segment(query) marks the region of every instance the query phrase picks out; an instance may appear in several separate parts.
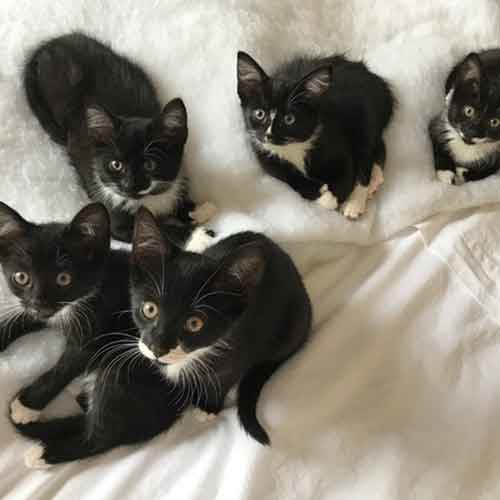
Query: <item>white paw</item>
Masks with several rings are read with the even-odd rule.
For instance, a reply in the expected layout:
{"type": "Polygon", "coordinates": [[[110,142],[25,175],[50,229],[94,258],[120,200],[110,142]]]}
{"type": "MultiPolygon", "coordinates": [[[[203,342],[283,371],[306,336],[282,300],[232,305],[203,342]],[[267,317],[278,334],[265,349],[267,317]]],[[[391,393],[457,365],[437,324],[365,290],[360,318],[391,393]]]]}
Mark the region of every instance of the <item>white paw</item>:
{"type": "Polygon", "coordinates": [[[450,185],[454,183],[455,174],[453,171],[447,170],[438,170],[436,175],[437,175],[438,180],[442,182],[450,185]]]}
{"type": "Polygon", "coordinates": [[[29,468],[36,469],[47,469],[52,466],[46,462],[43,457],[45,451],[43,445],[37,444],[39,445],[35,445],[28,449],[24,456],[25,465],[29,468]]]}
{"type": "Polygon", "coordinates": [[[185,250],[190,252],[197,253],[202,253],[210,246],[214,243],[214,236],[208,233],[208,229],[202,226],[196,228],[193,232],[185,247],[185,250]]]}
{"type": "Polygon", "coordinates": [[[41,412],[37,410],[32,409],[25,406],[17,398],[11,403],[10,410],[10,416],[12,421],[17,424],[27,424],[38,420],[41,412]]]}
{"type": "Polygon", "coordinates": [[[464,174],[469,170],[466,168],[458,167],[456,170],[456,172],[454,180],[454,184],[457,185],[461,185],[465,183],[466,182],[464,176],[464,174]]]}
{"type": "Polygon", "coordinates": [[[338,203],[337,198],[328,190],[327,186],[325,191],[323,188],[325,187],[324,185],[320,190],[321,196],[315,200],[315,203],[328,210],[334,210],[338,207],[338,203]]]}
{"type": "Polygon", "coordinates": [[[384,176],[382,168],[377,164],[375,163],[372,170],[370,182],[368,186],[368,198],[372,198],[374,194],[378,191],[379,187],[384,183],[384,176]]]}
{"type": "Polygon", "coordinates": [[[203,203],[203,204],[196,206],[193,211],[189,212],[189,216],[198,224],[203,224],[207,222],[214,217],[217,211],[217,208],[214,203],[208,202],[203,203]]]}
{"type": "Polygon", "coordinates": [[[345,217],[352,219],[356,219],[363,214],[366,210],[366,204],[368,193],[368,187],[362,186],[358,184],[353,191],[344,205],[343,204],[342,212],[345,217]]]}
{"type": "Polygon", "coordinates": [[[198,408],[194,408],[193,413],[193,414],[195,418],[198,422],[205,423],[213,421],[216,417],[216,414],[208,413],[198,408]]]}

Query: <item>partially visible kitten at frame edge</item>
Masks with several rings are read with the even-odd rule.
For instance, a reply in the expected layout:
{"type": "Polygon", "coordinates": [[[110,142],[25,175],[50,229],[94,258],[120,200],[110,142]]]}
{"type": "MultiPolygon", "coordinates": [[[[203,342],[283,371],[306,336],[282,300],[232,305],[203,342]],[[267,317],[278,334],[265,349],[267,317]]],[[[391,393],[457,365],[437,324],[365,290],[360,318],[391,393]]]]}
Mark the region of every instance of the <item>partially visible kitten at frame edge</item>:
{"type": "Polygon", "coordinates": [[[432,120],[429,126],[429,131],[433,147],[434,159],[437,178],[441,181],[450,184],[460,185],[465,182],[479,180],[498,172],[500,165],[500,49],[492,49],[481,52],[469,54],[453,68],[446,81],[445,88],[445,105],[441,113],[432,120]]]}
{"type": "Polygon", "coordinates": [[[160,372],[186,395],[192,405],[209,414],[216,414],[222,410],[226,394],[235,384],[239,384],[237,405],[239,418],[245,430],[261,444],[270,444],[269,436],[257,419],[256,408],[260,392],[264,384],[281,365],[304,345],[311,331],[312,311],[310,301],[301,278],[291,259],[283,250],[264,235],[250,232],[236,234],[219,241],[200,254],[181,250],[164,238],[158,225],[151,213],[142,208],[136,217],[131,266],[131,294],[133,315],[141,336],[139,347],[144,356],[153,361],[160,372]]]}
{"type": "Polygon", "coordinates": [[[382,134],[392,116],[395,100],[387,82],[373,73],[361,62],[352,62],[341,56],[321,57],[296,57],[268,75],[252,57],[240,51],[237,58],[238,93],[248,134],[253,148],[263,169],[269,174],[286,183],[304,197],[332,210],[343,204],[342,211],[348,218],[357,218],[365,211],[367,199],[373,195],[382,183],[386,152],[382,134]]]}
{"type": "Polygon", "coordinates": [[[111,215],[111,228],[113,237],[130,243],[133,226],[133,217],[139,206],[146,206],[158,216],[166,218],[169,225],[182,226],[184,239],[188,236],[193,222],[203,223],[213,214],[214,206],[197,210],[188,195],[188,180],[182,168],[183,153],[188,134],[186,109],[181,99],[174,99],[162,108],[151,80],[139,66],[96,40],[78,32],[51,39],[39,45],[30,55],[24,68],[24,85],[28,103],[43,128],[55,142],[65,147],[84,188],[91,199],[105,204],[111,215]]]}
{"type": "Polygon", "coordinates": [[[36,420],[47,404],[75,378],[83,373],[88,361],[98,345],[97,338],[100,333],[131,327],[130,313],[113,316],[117,312],[129,309],[128,282],[128,254],[109,251],[109,214],[102,204],[92,204],[85,207],[68,223],[52,223],[36,224],[29,222],[7,205],[0,203],[0,263],[13,300],[2,314],[0,321],[0,350],[4,350],[8,345],[20,337],[50,327],[58,329],[66,337],[66,345],[55,366],[22,389],[13,401],[10,408],[10,417],[15,424],[22,424],[36,420]]]}

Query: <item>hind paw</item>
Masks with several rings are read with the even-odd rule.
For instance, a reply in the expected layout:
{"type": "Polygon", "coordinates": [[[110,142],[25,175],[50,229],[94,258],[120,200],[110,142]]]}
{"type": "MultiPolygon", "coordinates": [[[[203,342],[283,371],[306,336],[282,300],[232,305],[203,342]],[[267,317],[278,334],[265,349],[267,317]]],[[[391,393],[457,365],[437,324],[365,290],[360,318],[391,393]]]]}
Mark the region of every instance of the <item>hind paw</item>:
{"type": "Polygon", "coordinates": [[[24,456],[24,460],[25,464],[28,468],[42,470],[50,468],[51,464],[47,463],[44,457],[45,453],[45,449],[40,443],[28,449],[24,456]]]}
{"type": "Polygon", "coordinates": [[[319,205],[328,210],[335,210],[338,206],[338,202],[336,197],[329,190],[327,185],[323,185],[320,190],[321,195],[314,202],[319,205]]]}
{"type": "Polygon", "coordinates": [[[193,211],[189,212],[189,216],[198,224],[203,224],[207,222],[212,219],[217,212],[217,208],[216,205],[210,202],[207,202],[200,205],[196,206],[193,211]]]}

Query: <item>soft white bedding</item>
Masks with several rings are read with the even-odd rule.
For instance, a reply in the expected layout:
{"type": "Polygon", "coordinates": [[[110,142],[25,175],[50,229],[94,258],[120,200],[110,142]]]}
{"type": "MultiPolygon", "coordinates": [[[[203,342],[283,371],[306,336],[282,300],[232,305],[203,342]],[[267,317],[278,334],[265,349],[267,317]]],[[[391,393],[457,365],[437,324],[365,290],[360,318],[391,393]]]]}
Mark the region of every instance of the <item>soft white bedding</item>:
{"type": "MultiPolygon", "coordinates": [[[[216,225],[224,234],[244,228],[262,229],[286,244],[303,273],[315,307],[315,331],[309,346],[283,369],[265,389],[259,411],[275,445],[269,450],[257,446],[240,431],[232,408],[211,424],[200,425],[189,415],[171,431],[143,447],[117,450],[99,459],[43,472],[25,470],[21,456],[28,446],[14,435],[5,417],[0,422],[0,497],[10,499],[113,498],[195,500],[478,499],[499,499],[500,433],[495,429],[500,413],[498,357],[498,231],[498,206],[455,212],[497,201],[500,185],[499,177],[457,188],[435,182],[425,127],[442,102],[443,82],[449,66],[470,49],[500,44],[500,6],[496,0],[438,0],[224,1],[174,0],[145,3],[131,0],[87,2],[3,0],[0,10],[0,153],[1,167],[0,198],[35,220],[70,217],[85,200],[62,153],[48,140],[30,114],[22,94],[19,72],[25,52],[43,38],[78,28],[112,42],[115,48],[132,56],[150,71],[166,100],[180,94],[188,106],[190,130],[186,159],[198,201],[214,200],[222,210],[216,225]],[[298,50],[343,51],[355,57],[363,56],[372,68],[391,80],[400,104],[386,137],[388,149],[387,182],[363,219],[353,223],[309,205],[280,183],[262,175],[245,142],[235,90],[235,50],[246,49],[267,67],[298,50]],[[411,226],[435,214],[441,215],[415,228],[411,226]]],[[[15,391],[57,358],[62,341],[51,332],[22,339],[0,356],[0,407],[4,410],[15,391]]],[[[65,392],[51,412],[76,410],[70,396],[65,392]]]]}

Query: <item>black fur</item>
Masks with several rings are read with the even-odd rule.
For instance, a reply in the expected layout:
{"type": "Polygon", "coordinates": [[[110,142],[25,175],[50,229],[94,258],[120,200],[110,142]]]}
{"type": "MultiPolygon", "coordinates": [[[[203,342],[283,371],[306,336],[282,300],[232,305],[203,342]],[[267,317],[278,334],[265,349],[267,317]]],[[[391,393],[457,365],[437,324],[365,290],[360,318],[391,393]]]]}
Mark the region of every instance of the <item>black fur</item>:
{"type": "Polygon", "coordinates": [[[24,86],[29,105],[42,126],[54,141],[65,147],[84,188],[91,199],[104,203],[110,212],[112,236],[125,241],[131,241],[134,212],[143,204],[151,206],[151,198],[156,199],[156,213],[168,218],[173,218],[188,227],[192,221],[188,214],[194,207],[187,194],[187,180],[181,171],[183,152],[188,133],[186,108],[180,99],[174,99],[162,108],[155,90],[149,78],[138,65],[112,51],[109,47],[81,33],[74,33],[52,39],[38,46],[29,57],[24,70],[24,86]]]}
{"type": "Polygon", "coordinates": [[[500,167],[500,49],[493,49],[477,53],[470,53],[452,69],[446,81],[445,92],[447,96],[443,111],[430,122],[429,131],[432,142],[436,171],[449,171],[449,180],[455,184],[482,179],[497,172],[500,167]],[[478,145],[478,140],[483,142],[478,145]]]}
{"type": "Polygon", "coordinates": [[[363,63],[349,61],[341,56],[323,57],[298,57],[276,69],[270,76],[246,53],[238,52],[238,91],[245,121],[252,145],[263,168],[266,172],[288,184],[306,199],[315,200],[321,196],[321,188],[326,184],[340,204],[347,199],[357,183],[368,187],[374,162],[383,167],[385,160],[385,149],[382,134],[392,115],[394,104],[394,98],[388,85],[383,79],[369,71],[363,63]],[[280,146],[303,142],[316,137],[306,156],[303,168],[268,151],[271,146],[280,146]],[[271,111],[276,112],[273,123],[271,119],[271,111]]]}
{"type": "Polygon", "coordinates": [[[302,346],[308,337],[311,326],[311,305],[300,276],[289,256],[279,247],[264,235],[248,232],[233,235],[208,248],[202,255],[179,250],[165,238],[153,217],[146,209],[140,209],[136,219],[132,256],[131,279],[131,294],[133,315],[141,334],[141,349],[185,395],[189,402],[208,413],[218,413],[223,408],[224,398],[231,387],[241,381],[238,399],[238,412],[242,423],[247,432],[264,445],[269,443],[269,438],[257,419],[255,412],[260,390],[266,381],[279,366],[302,346]],[[181,357],[187,364],[175,375],[176,365],[181,357]],[[193,332],[193,324],[201,328],[193,332]]]}

